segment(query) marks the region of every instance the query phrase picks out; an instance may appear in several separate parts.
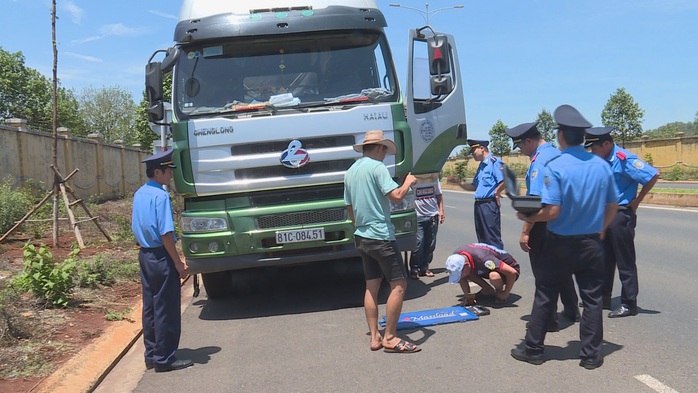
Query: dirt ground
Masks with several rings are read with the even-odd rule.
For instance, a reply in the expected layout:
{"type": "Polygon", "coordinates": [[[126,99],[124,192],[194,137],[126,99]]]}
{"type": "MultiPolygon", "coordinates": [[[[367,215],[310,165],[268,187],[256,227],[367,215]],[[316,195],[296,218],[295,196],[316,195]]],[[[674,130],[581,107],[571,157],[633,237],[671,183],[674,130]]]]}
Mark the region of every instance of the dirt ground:
{"type": "MultiPolygon", "coordinates": [[[[10,302],[2,298],[0,304],[0,332],[3,336],[0,342],[0,393],[5,392],[21,393],[34,391],[44,379],[83,348],[87,346],[102,334],[113,322],[106,317],[121,319],[140,298],[140,285],[137,269],[137,251],[132,240],[126,236],[126,221],[130,225],[131,200],[120,200],[91,206],[92,213],[100,218],[100,223],[114,240],[110,243],[92,222],[80,224],[80,231],[86,245],[78,255],[79,260],[88,260],[98,255],[114,263],[122,263],[131,265],[127,277],[120,276],[113,284],[107,286],[101,285],[96,288],[75,288],[71,303],[65,308],[45,308],[37,305],[30,295],[24,294],[10,302]]],[[[76,242],[75,234],[66,224],[61,227],[58,247],[52,247],[51,232],[39,240],[26,233],[16,233],[0,245],[0,289],[5,288],[11,278],[21,271],[24,265],[22,248],[28,241],[35,245],[44,244],[50,247],[54,262],[61,262],[71,252],[76,242]]],[[[83,212],[75,210],[77,215],[83,212]]]]}

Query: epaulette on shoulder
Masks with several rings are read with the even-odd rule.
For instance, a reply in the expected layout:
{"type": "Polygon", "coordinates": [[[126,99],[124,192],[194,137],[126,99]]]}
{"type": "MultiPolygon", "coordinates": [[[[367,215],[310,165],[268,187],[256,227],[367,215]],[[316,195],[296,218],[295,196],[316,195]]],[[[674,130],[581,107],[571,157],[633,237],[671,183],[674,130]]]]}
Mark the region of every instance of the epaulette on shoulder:
{"type": "Polygon", "coordinates": [[[492,163],[493,163],[497,162],[497,158],[494,156],[490,156],[490,159],[492,163]]]}
{"type": "Polygon", "coordinates": [[[545,166],[546,166],[551,162],[559,158],[560,157],[562,156],[560,155],[558,155],[554,157],[547,161],[544,165],[545,166]]]}
{"type": "Polygon", "coordinates": [[[621,151],[617,151],[616,154],[616,155],[621,161],[626,160],[627,157],[625,153],[621,151]]]}

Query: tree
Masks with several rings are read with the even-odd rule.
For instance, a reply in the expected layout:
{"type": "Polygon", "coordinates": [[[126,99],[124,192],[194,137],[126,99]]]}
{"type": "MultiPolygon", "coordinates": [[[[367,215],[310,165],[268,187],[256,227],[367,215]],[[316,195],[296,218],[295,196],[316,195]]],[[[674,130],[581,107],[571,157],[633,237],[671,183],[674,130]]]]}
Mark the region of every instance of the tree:
{"type": "Polygon", "coordinates": [[[619,88],[610,98],[603,110],[601,115],[603,124],[615,128],[611,135],[616,139],[620,139],[623,147],[625,142],[638,138],[642,133],[642,126],[644,111],[634,100],[630,94],[626,92],[624,88],[619,88]]]}
{"type": "Polygon", "coordinates": [[[644,134],[648,136],[652,139],[657,139],[670,138],[675,137],[677,133],[682,132],[687,136],[694,135],[698,134],[698,130],[693,122],[673,122],[661,126],[656,129],[646,131],[644,134]]]}
{"type": "Polygon", "coordinates": [[[112,143],[116,140],[121,140],[126,144],[132,144],[137,141],[135,129],[136,113],[136,107],[129,92],[117,86],[97,88],[91,86],[82,90],[78,101],[80,109],[86,128],[76,135],[83,136],[89,133],[102,133],[105,143],[112,143]]]}
{"type": "Polygon", "coordinates": [[[536,119],[539,123],[537,127],[541,135],[546,141],[551,142],[553,146],[557,146],[556,129],[556,124],[551,113],[547,109],[543,108],[541,112],[536,119]]]}
{"type": "MultiPolygon", "coordinates": [[[[46,78],[37,71],[24,65],[24,57],[21,52],[12,53],[5,51],[0,47],[0,106],[0,118],[19,118],[27,120],[30,127],[36,130],[49,131],[52,126],[52,80],[46,78]]],[[[58,125],[76,130],[84,127],[78,108],[77,101],[73,92],[62,87],[58,87],[58,125]]]]}
{"type": "MultiPolygon", "coordinates": [[[[154,140],[159,139],[158,135],[152,131],[149,124],[147,112],[148,104],[145,91],[143,91],[143,97],[139,105],[136,110],[137,112],[137,116],[135,124],[136,142],[141,144],[141,148],[144,150],[152,151],[153,143],[154,140]]],[[[172,73],[164,75],[163,82],[164,87],[163,96],[164,100],[171,102],[172,73]]]]}
{"type": "Polygon", "coordinates": [[[495,155],[500,157],[507,154],[511,151],[511,141],[510,137],[506,134],[505,129],[508,127],[499,119],[495,124],[489,132],[490,138],[489,150],[495,155]]]}

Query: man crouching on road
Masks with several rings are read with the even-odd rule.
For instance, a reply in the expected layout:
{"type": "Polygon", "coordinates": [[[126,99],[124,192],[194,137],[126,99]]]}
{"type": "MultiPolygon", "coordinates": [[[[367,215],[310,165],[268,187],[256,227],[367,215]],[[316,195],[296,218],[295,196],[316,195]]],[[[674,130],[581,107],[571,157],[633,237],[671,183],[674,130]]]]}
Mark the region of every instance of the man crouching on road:
{"type": "Polygon", "coordinates": [[[364,143],[352,146],[358,152],[363,152],[363,157],[357,160],[346,172],[344,180],[344,200],[355,229],[354,233],[356,246],[362,256],[366,287],[364,302],[365,313],[371,336],[370,348],[374,351],[384,348],[384,352],[399,353],[411,353],[421,351],[419,347],[398,337],[396,333],[398,319],[401,312],[407,282],[404,264],[396,243],[394,226],[391,221],[390,210],[390,202],[399,203],[408,194],[410,187],[416,183],[416,178],[411,174],[407,175],[403,184],[399,186],[392,178],[383,161],[387,154],[396,155],[397,147],[393,141],[386,138],[381,130],[366,132],[364,143]],[[378,293],[383,277],[389,282],[390,290],[386,305],[386,326],[383,338],[378,330],[378,293]]]}
{"type": "Polygon", "coordinates": [[[482,290],[476,294],[480,297],[493,297],[498,304],[505,302],[520,274],[520,267],[516,260],[507,252],[490,245],[482,243],[475,243],[460,247],[446,260],[446,268],[449,273],[449,282],[453,284],[459,283],[466,298],[461,305],[472,305],[474,297],[470,292],[469,279],[480,286],[482,290]],[[484,279],[489,279],[489,285],[484,279]]]}

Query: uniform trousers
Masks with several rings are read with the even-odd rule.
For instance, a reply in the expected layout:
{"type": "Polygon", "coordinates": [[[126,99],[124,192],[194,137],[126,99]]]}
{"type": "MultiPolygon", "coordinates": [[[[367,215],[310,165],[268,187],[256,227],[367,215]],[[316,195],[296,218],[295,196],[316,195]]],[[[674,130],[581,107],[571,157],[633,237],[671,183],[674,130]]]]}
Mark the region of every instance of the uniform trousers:
{"type": "Polygon", "coordinates": [[[416,238],[417,246],[416,250],[411,253],[410,262],[411,266],[410,267],[411,272],[418,272],[423,275],[428,270],[429,265],[433,258],[433,253],[436,246],[436,238],[439,225],[440,215],[439,214],[423,219],[418,217],[417,228],[417,234],[416,238]]]}
{"type": "MultiPolygon", "coordinates": [[[[544,268],[542,260],[543,256],[543,249],[545,241],[547,229],[547,224],[544,222],[538,222],[534,224],[529,233],[529,256],[532,272],[534,276],[536,284],[536,292],[539,291],[538,282],[538,277],[546,273],[539,271],[544,268]]],[[[560,292],[559,297],[564,307],[564,311],[568,317],[575,318],[577,313],[578,299],[572,275],[568,275],[560,280],[560,292]]],[[[550,322],[552,323],[556,322],[557,298],[555,304],[555,311],[553,317],[550,322]]]]}
{"type": "Polygon", "coordinates": [[[620,280],[622,285],[621,298],[621,304],[628,308],[633,309],[637,307],[637,296],[639,292],[639,285],[634,242],[636,222],[636,214],[631,209],[627,208],[618,211],[607,229],[604,243],[606,252],[605,265],[606,270],[603,294],[609,298],[611,297],[615,276],[615,270],[617,265],[620,280]]]}
{"type": "Polygon", "coordinates": [[[145,360],[146,364],[157,366],[166,366],[171,364],[176,360],[175,353],[178,347],[181,333],[181,288],[179,275],[171,258],[163,246],[158,248],[141,248],[139,252],[139,262],[141,270],[141,275],[143,307],[142,313],[143,335],[145,350],[145,360]]]}
{"type": "Polygon", "coordinates": [[[474,207],[474,216],[475,228],[478,242],[488,244],[503,249],[503,244],[501,236],[501,219],[500,208],[494,198],[478,201],[476,199],[474,207]]]}
{"type": "Polygon", "coordinates": [[[539,276],[535,277],[537,288],[525,340],[526,349],[528,354],[542,354],[544,350],[544,342],[548,325],[554,313],[560,291],[560,284],[566,276],[573,274],[576,280],[584,307],[580,324],[580,338],[581,344],[580,357],[584,359],[599,356],[603,338],[602,295],[604,268],[604,249],[598,234],[567,236],[560,236],[548,231],[545,240],[543,256],[540,260],[539,276]]]}

